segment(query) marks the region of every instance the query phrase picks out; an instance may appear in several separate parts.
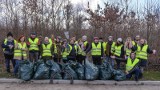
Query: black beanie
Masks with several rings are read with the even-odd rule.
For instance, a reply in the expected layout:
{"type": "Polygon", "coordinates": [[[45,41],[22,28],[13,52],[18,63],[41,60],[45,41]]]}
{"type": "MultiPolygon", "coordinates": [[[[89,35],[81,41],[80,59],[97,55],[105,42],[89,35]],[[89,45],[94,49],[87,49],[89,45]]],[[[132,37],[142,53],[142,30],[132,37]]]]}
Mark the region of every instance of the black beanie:
{"type": "Polygon", "coordinates": [[[10,36],[13,37],[13,35],[10,31],[7,35],[8,38],[10,36]]]}

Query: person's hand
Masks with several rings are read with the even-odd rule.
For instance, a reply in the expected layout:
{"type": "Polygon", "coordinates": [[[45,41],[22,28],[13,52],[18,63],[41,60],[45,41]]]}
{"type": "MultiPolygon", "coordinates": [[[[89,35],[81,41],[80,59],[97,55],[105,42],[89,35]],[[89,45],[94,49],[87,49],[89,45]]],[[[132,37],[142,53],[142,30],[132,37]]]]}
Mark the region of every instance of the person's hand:
{"type": "Polygon", "coordinates": [[[127,71],[124,72],[127,74],[129,74],[129,72],[127,71]]]}
{"type": "Polygon", "coordinates": [[[129,44],[129,45],[130,50],[133,46],[131,41],[129,44]]]}
{"type": "Polygon", "coordinates": [[[8,45],[11,50],[13,47],[13,45],[8,45]]]}
{"type": "Polygon", "coordinates": [[[115,59],[115,56],[111,56],[112,59],[115,59]]]}
{"type": "Polygon", "coordinates": [[[153,54],[156,54],[156,50],[153,50],[153,54]]]}
{"type": "Polygon", "coordinates": [[[52,55],[52,58],[54,58],[54,55],[52,55]]]}
{"type": "Polygon", "coordinates": [[[125,54],[125,59],[127,59],[128,58],[125,54]]]}
{"type": "Polygon", "coordinates": [[[43,57],[40,55],[39,58],[40,59],[43,57]]]}
{"type": "Polygon", "coordinates": [[[30,45],[30,42],[27,42],[27,45],[30,45]]]}
{"type": "Polygon", "coordinates": [[[26,49],[25,48],[21,48],[22,51],[26,51],[26,49]]]}

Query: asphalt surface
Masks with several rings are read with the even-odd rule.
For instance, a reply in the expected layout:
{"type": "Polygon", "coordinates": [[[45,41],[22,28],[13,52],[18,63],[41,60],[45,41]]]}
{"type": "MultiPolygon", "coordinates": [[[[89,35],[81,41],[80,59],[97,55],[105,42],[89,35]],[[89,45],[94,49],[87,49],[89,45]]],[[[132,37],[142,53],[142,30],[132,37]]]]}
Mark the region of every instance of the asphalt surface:
{"type": "Polygon", "coordinates": [[[24,84],[20,83],[22,84],[18,83],[0,83],[0,90],[160,90],[160,86],[158,85],[79,85],[63,84],[30,84],[22,83],[24,84]]]}

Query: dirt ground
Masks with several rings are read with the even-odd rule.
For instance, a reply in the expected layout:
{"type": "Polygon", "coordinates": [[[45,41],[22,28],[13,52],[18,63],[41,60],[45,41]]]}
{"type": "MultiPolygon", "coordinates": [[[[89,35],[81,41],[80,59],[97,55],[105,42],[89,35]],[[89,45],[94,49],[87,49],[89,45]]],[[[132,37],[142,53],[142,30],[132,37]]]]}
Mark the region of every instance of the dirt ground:
{"type": "Polygon", "coordinates": [[[0,83],[0,90],[160,90],[160,86],[156,85],[158,86],[153,86],[149,85],[145,86],[145,85],[127,86],[123,86],[107,85],[78,85],[62,84],[53,84],[55,85],[51,84],[23,84],[7,83],[0,83]]]}

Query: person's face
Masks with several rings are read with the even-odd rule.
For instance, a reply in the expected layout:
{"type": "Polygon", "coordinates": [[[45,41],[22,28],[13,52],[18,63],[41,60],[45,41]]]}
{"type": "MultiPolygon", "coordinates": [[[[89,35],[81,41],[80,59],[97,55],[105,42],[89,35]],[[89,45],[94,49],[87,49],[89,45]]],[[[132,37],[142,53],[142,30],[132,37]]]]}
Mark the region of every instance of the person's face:
{"type": "Polygon", "coordinates": [[[11,36],[6,37],[9,39],[7,40],[12,40],[14,38],[11,36]]]}
{"type": "Polygon", "coordinates": [[[31,37],[34,38],[37,36],[33,34],[32,35],[31,33],[31,37]]]}
{"type": "Polygon", "coordinates": [[[131,57],[130,55],[131,59],[133,59],[135,58],[135,53],[131,53],[131,57]]]}
{"type": "Polygon", "coordinates": [[[75,41],[76,39],[76,37],[71,38],[75,41]]]}
{"type": "Polygon", "coordinates": [[[60,42],[60,39],[58,38],[55,40],[58,42],[60,42]]]}
{"type": "Polygon", "coordinates": [[[99,39],[99,42],[103,42],[103,40],[101,39],[99,39]]]}
{"type": "Polygon", "coordinates": [[[72,39],[70,42],[70,44],[74,44],[74,40],[72,39]]]}
{"type": "Polygon", "coordinates": [[[79,44],[80,45],[84,44],[83,43],[80,39],[79,44]]]}
{"type": "Polygon", "coordinates": [[[97,39],[95,39],[94,42],[97,43],[100,41],[97,39]]]}
{"type": "Polygon", "coordinates": [[[46,38],[43,40],[48,43],[50,41],[48,40],[50,39],[46,38]]]}
{"type": "Polygon", "coordinates": [[[145,43],[145,40],[143,39],[141,39],[140,42],[141,45],[145,43]]]}
{"type": "Polygon", "coordinates": [[[120,41],[117,41],[118,44],[120,44],[120,41]]]}
{"type": "Polygon", "coordinates": [[[130,42],[132,41],[129,39],[127,39],[128,44],[130,42]]]}
{"type": "Polygon", "coordinates": [[[114,39],[110,38],[107,40],[111,41],[114,39]]]}
{"type": "Polygon", "coordinates": [[[22,42],[24,42],[25,38],[26,37],[23,37],[19,40],[22,42]]]}

